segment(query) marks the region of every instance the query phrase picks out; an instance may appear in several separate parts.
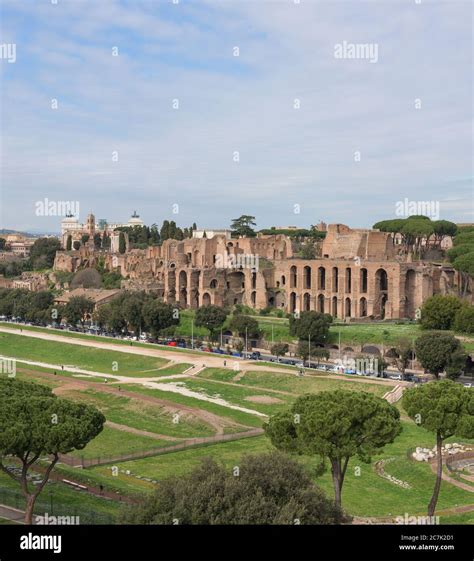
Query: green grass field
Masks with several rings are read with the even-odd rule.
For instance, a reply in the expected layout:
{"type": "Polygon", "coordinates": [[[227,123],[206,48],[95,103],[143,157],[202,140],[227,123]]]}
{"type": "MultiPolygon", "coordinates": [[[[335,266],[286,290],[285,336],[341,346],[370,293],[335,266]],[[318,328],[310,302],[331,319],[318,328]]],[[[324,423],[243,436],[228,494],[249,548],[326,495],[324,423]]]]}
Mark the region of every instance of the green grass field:
{"type": "MultiPolygon", "coordinates": [[[[427,463],[411,461],[407,456],[407,450],[420,446],[434,446],[434,436],[411,422],[403,422],[403,431],[392,444],[387,445],[382,453],[374,457],[371,465],[363,464],[354,457],[349,463],[343,490],[343,503],[351,514],[361,516],[403,516],[405,512],[412,514],[426,514],[426,509],[432,493],[436,477],[427,463]],[[373,469],[373,464],[377,459],[395,458],[384,467],[387,473],[411,485],[411,489],[404,489],[378,476],[373,469]],[[358,476],[357,466],[361,470],[358,476]]],[[[437,507],[440,510],[473,503],[473,494],[458,488],[448,483],[443,482],[437,507]]],[[[318,483],[328,494],[332,493],[332,483],[329,472],[317,479],[318,483]]],[[[315,463],[310,459],[305,462],[309,467],[315,463]]]]}
{"type": "MultiPolygon", "coordinates": [[[[366,383],[348,380],[340,380],[317,376],[307,375],[303,377],[297,377],[296,375],[271,372],[249,371],[244,374],[241,378],[233,383],[248,387],[253,386],[289,392],[298,395],[305,393],[313,393],[338,389],[343,389],[357,391],[365,391],[380,396],[391,390],[394,386],[383,383],[366,383]]],[[[232,381],[230,371],[213,368],[208,368],[197,376],[217,381],[232,381]]],[[[267,395],[274,395],[280,398],[280,396],[272,393],[267,395]]],[[[233,377],[237,373],[232,371],[233,377]]]]}
{"type": "Polygon", "coordinates": [[[145,370],[153,370],[166,365],[168,361],[164,359],[86,347],[73,344],[50,341],[6,333],[0,333],[0,354],[17,359],[23,359],[53,364],[73,366],[92,371],[127,376],[150,376],[150,373],[144,373],[145,370]]]}
{"type": "MultiPolygon", "coordinates": [[[[61,482],[48,482],[38,499],[34,510],[35,514],[40,515],[46,513],[56,515],[60,514],[73,516],[82,514],[89,519],[96,517],[98,522],[113,523],[121,507],[120,503],[91,495],[83,491],[79,491],[61,482]]],[[[0,503],[24,510],[25,506],[24,500],[20,493],[20,486],[4,473],[0,473],[0,503]]]]}
{"type": "MultiPolygon", "coordinates": [[[[94,405],[101,410],[109,421],[136,429],[178,438],[192,438],[215,435],[215,429],[196,417],[182,414],[174,421],[173,412],[169,412],[166,408],[121,395],[115,395],[90,389],[80,391],[74,390],[63,393],[63,397],[85,402],[94,405]]],[[[123,431],[121,435],[124,440],[132,441],[141,437],[123,431]]],[[[151,447],[152,442],[156,442],[156,447],[161,446],[158,441],[149,438],[151,447]]]]}
{"type": "Polygon", "coordinates": [[[70,455],[80,458],[88,459],[102,457],[114,457],[127,454],[161,447],[173,444],[174,442],[166,440],[158,440],[140,435],[130,433],[105,426],[102,432],[83,449],[73,451],[70,455]]]}
{"type": "MultiPolygon", "coordinates": [[[[187,378],[179,381],[180,385],[189,389],[211,397],[218,397],[223,399],[232,404],[255,410],[268,415],[272,415],[288,407],[295,397],[257,390],[243,386],[237,386],[224,384],[203,379],[197,379],[187,378]],[[256,396],[262,398],[261,402],[254,400],[256,396]],[[264,403],[265,399],[270,403],[264,403]],[[275,400],[273,404],[269,402],[275,400]]],[[[174,383],[174,380],[169,381],[174,383]]]]}
{"type": "MultiPolygon", "coordinates": [[[[386,446],[383,453],[374,458],[372,464],[365,464],[356,459],[352,459],[349,465],[343,490],[343,505],[351,515],[378,517],[412,515],[425,514],[435,481],[435,477],[428,465],[408,460],[407,450],[415,446],[432,446],[434,436],[410,423],[404,422],[402,433],[394,443],[386,446]],[[394,458],[385,468],[387,473],[410,484],[411,489],[404,489],[382,478],[375,473],[373,465],[375,461],[382,458],[394,458]]],[[[122,463],[119,468],[131,471],[129,476],[122,473],[119,478],[138,490],[140,485],[134,476],[146,477],[158,480],[188,472],[199,463],[201,458],[208,456],[222,462],[231,470],[245,453],[261,453],[272,449],[271,444],[265,436],[232,442],[224,443],[122,463]]],[[[437,509],[442,510],[473,503],[473,494],[443,482],[437,509]]],[[[322,487],[329,496],[334,495],[330,473],[326,472],[322,477],[315,478],[315,482],[322,487]]],[[[88,473],[105,478],[110,477],[110,470],[105,466],[89,468],[88,473]]],[[[316,458],[298,457],[310,474],[314,473],[316,458]]],[[[474,515],[467,513],[462,515],[462,519],[471,520],[474,515]]],[[[453,514],[451,524],[460,515],[453,514]]]]}
{"type": "MultiPolygon", "coordinates": [[[[83,450],[74,453],[78,457],[90,458],[107,455],[118,455],[173,444],[173,440],[216,434],[216,428],[196,416],[181,414],[178,423],[173,422],[173,412],[183,405],[212,413],[220,418],[225,432],[233,432],[249,427],[262,427],[264,418],[172,392],[144,387],[137,380],[130,384],[121,384],[122,390],[136,392],[137,399],[117,393],[109,393],[96,388],[65,387],[76,379],[71,373],[58,372],[56,377],[51,369],[30,366],[21,363],[21,359],[42,361],[47,363],[70,364],[86,369],[107,373],[108,361],[119,360],[119,367],[140,375],[170,375],[183,372],[189,365],[119,352],[106,351],[0,333],[0,354],[18,357],[17,376],[55,387],[65,386],[60,396],[93,404],[103,411],[108,421],[135,429],[168,436],[171,440],[157,439],[107,426],[102,433],[83,450]],[[173,404],[176,409],[138,399],[140,395],[163,399],[173,404]],[[239,423],[245,427],[235,427],[232,423],[239,423]]],[[[351,515],[378,517],[424,514],[436,479],[428,464],[411,461],[406,452],[418,446],[434,446],[434,436],[407,420],[399,402],[398,407],[404,417],[402,434],[368,465],[354,458],[350,462],[343,490],[343,504],[351,515]],[[374,462],[379,459],[390,460],[385,469],[387,473],[409,484],[411,488],[405,489],[377,475],[374,470],[374,462]]],[[[185,387],[208,396],[219,396],[230,403],[270,415],[288,406],[298,395],[340,388],[371,392],[380,396],[391,389],[391,384],[358,382],[354,377],[347,380],[331,379],[324,375],[298,377],[289,373],[250,371],[234,379],[239,372],[230,369],[206,368],[199,376],[170,380],[162,383],[184,383],[185,387]],[[256,396],[280,399],[277,404],[248,399],[256,396]]],[[[151,492],[155,485],[143,478],[159,481],[171,476],[187,473],[205,456],[211,456],[224,463],[229,469],[238,464],[243,454],[264,452],[272,448],[265,435],[231,442],[226,442],[115,464],[119,469],[118,475],[114,476],[110,465],[81,469],[60,465],[56,469],[66,476],[122,493],[137,495],[151,492]]],[[[119,505],[71,489],[60,484],[51,484],[56,500],[96,511],[115,515],[119,505]]],[[[474,503],[472,494],[443,481],[438,506],[441,510],[474,503]]],[[[468,512],[447,514],[440,523],[472,523],[474,515],[468,512]]],[[[330,473],[314,479],[331,497],[333,492],[330,473]]],[[[316,458],[299,457],[313,477],[316,458]]],[[[0,499],[2,487],[11,490],[15,483],[0,474],[0,499]]],[[[41,498],[50,500],[47,493],[41,498]]],[[[462,438],[451,441],[466,442],[462,438]]]]}
{"type": "MultiPolygon", "coordinates": [[[[157,389],[147,388],[135,384],[131,384],[126,387],[135,392],[166,400],[171,401],[177,404],[181,404],[208,411],[222,418],[224,423],[226,419],[240,424],[246,427],[260,427],[264,421],[264,418],[247,413],[232,409],[203,400],[182,395],[177,393],[165,391],[157,389]]],[[[253,407],[247,407],[250,409],[253,407]]]]}
{"type": "MultiPolygon", "coordinates": [[[[9,329],[16,330],[30,331],[42,333],[47,333],[67,338],[94,341],[110,344],[130,347],[132,342],[116,338],[92,335],[84,333],[38,327],[33,326],[21,325],[5,322],[0,322],[0,327],[5,327],[9,329]]],[[[202,352],[188,349],[182,349],[178,347],[170,347],[148,343],[144,343],[137,341],[133,341],[133,347],[137,348],[160,349],[165,349],[166,351],[173,352],[177,354],[184,352],[198,356],[202,356],[202,352]]]]}
{"type": "MultiPolygon", "coordinates": [[[[200,463],[202,457],[212,457],[224,463],[227,467],[232,468],[244,453],[257,453],[271,449],[271,445],[266,437],[260,436],[229,442],[225,442],[208,446],[190,449],[169,454],[120,463],[120,468],[131,472],[130,476],[121,473],[122,479],[132,479],[134,474],[160,481],[175,475],[181,475],[187,473],[200,463]]],[[[88,469],[87,472],[97,473],[107,477],[110,471],[105,465],[88,469]]]]}

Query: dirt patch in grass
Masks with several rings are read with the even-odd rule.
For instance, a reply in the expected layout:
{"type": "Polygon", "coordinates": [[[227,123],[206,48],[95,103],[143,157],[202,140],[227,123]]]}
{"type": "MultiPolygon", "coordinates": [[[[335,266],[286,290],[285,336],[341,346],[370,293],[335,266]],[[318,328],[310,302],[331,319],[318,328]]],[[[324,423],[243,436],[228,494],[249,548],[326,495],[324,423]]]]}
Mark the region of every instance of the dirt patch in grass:
{"type": "Polygon", "coordinates": [[[256,403],[267,404],[271,404],[282,403],[281,399],[264,395],[258,395],[254,396],[249,396],[244,399],[248,401],[256,403]]]}

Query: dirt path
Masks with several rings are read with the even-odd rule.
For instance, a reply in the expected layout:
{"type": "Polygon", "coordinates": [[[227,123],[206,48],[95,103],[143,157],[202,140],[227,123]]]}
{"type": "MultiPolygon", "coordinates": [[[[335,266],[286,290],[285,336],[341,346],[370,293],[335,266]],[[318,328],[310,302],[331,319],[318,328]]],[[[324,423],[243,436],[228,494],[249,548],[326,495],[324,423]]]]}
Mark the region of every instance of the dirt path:
{"type": "Polygon", "coordinates": [[[162,391],[174,393],[188,397],[222,406],[227,408],[260,417],[267,417],[267,415],[258,411],[230,403],[224,399],[219,397],[211,396],[192,390],[185,386],[172,383],[159,383],[154,381],[152,382],[148,382],[143,384],[145,387],[162,391]]]}
{"type": "Polygon", "coordinates": [[[105,425],[111,428],[137,435],[143,436],[157,440],[175,441],[180,440],[186,440],[185,438],[179,437],[174,437],[167,435],[159,434],[144,430],[138,429],[110,421],[106,421],[105,425]]]}
{"type": "MultiPolygon", "coordinates": [[[[443,480],[457,487],[469,492],[474,493],[474,486],[458,481],[447,474],[443,471],[442,474],[442,480],[443,480]]],[[[436,462],[431,460],[430,465],[431,469],[436,475],[437,469],[436,462]]],[[[444,460],[442,465],[445,465],[444,460]]]]}
{"type": "MultiPolygon", "coordinates": [[[[185,412],[201,420],[210,425],[216,430],[216,434],[224,434],[224,428],[233,426],[237,427],[250,428],[225,417],[221,417],[202,409],[180,404],[170,401],[137,393],[123,389],[119,391],[116,385],[110,385],[89,381],[87,379],[71,381],[69,377],[62,376],[58,373],[56,376],[46,373],[33,371],[36,376],[41,378],[50,379],[54,378],[65,381],[67,387],[70,383],[68,390],[75,389],[81,390],[91,388],[95,389],[99,391],[129,397],[136,400],[161,406],[172,412],[185,412]]],[[[55,394],[59,389],[59,394],[64,386],[53,389],[55,394]]],[[[132,382],[137,383],[136,378],[132,382]]],[[[63,388],[62,393],[66,392],[63,388]]]]}
{"type": "MultiPolygon", "coordinates": [[[[366,524],[396,524],[395,517],[361,517],[353,516],[353,524],[359,525],[366,524]]],[[[474,503],[469,505],[465,505],[454,507],[448,509],[438,510],[435,513],[436,516],[447,516],[455,514],[460,514],[474,511],[474,503]]],[[[426,512],[420,513],[410,514],[410,516],[426,516],[426,512]]]]}

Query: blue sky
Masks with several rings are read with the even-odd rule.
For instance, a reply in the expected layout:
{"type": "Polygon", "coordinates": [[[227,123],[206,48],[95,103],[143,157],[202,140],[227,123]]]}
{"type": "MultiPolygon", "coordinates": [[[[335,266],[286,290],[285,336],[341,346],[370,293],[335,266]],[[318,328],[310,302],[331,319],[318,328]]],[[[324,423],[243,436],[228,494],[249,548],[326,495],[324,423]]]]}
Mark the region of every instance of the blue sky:
{"type": "Polygon", "coordinates": [[[0,60],[2,131],[1,206],[0,227],[35,230],[58,230],[60,217],[35,215],[37,201],[79,201],[82,218],[92,209],[98,219],[125,220],[135,208],[147,224],[173,218],[182,227],[196,221],[200,227],[227,227],[232,219],[244,213],[256,215],[258,226],[314,224],[321,219],[362,228],[394,215],[397,200],[440,201],[440,217],[461,222],[473,222],[472,67],[472,3],[468,1],[365,1],[224,0],[218,1],[104,0],[1,0],[1,43],[16,44],[16,63],[0,60]],[[334,58],[335,45],[344,42],[378,45],[378,60],[334,58]],[[58,99],[58,109],[51,109],[51,99],[58,99]],[[173,108],[173,99],[179,99],[179,109],[173,108]],[[415,99],[421,99],[421,108],[415,109],[415,99]]]}

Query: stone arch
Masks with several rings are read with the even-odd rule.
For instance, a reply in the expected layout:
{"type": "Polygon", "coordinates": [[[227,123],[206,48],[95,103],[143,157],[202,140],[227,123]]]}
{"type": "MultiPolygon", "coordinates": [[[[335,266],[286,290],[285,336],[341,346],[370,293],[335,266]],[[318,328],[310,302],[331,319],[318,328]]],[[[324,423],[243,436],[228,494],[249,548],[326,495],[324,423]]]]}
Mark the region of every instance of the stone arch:
{"type": "Polygon", "coordinates": [[[416,304],[415,300],[416,296],[416,272],[412,269],[407,271],[405,278],[405,313],[406,317],[414,317],[416,309],[416,304]]]}
{"type": "Polygon", "coordinates": [[[280,291],[276,293],[275,300],[275,306],[278,308],[286,308],[286,293],[280,291]]]}
{"type": "Polygon", "coordinates": [[[318,269],[318,290],[325,290],[326,288],[326,271],[325,267],[321,266],[318,269]]]}
{"type": "Polygon", "coordinates": [[[337,304],[338,304],[336,295],[332,298],[331,305],[331,315],[335,318],[339,317],[338,316],[337,309],[337,304]]]}
{"type": "Polygon", "coordinates": [[[252,307],[255,307],[256,305],[256,291],[252,291],[251,294],[251,303],[252,307]]]}
{"type": "Polygon", "coordinates": [[[364,297],[363,296],[360,300],[359,310],[360,312],[360,317],[366,317],[367,315],[367,299],[364,297]]]}
{"type": "Polygon", "coordinates": [[[296,294],[295,292],[291,292],[290,295],[289,305],[290,309],[290,313],[294,313],[296,310],[296,294]]]}
{"type": "Polygon", "coordinates": [[[317,298],[317,309],[319,312],[324,313],[325,304],[324,300],[324,296],[323,294],[319,294],[317,298]]]}
{"type": "Polygon", "coordinates": [[[366,268],[362,268],[360,271],[360,293],[367,293],[368,289],[368,273],[366,268]]]}
{"type": "Polygon", "coordinates": [[[190,284],[189,288],[191,296],[190,303],[192,308],[199,308],[199,289],[201,270],[192,270],[190,274],[190,284]]]}
{"type": "Polygon", "coordinates": [[[345,271],[345,292],[347,293],[351,293],[352,289],[352,273],[351,268],[347,267],[345,271]]]}
{"type": "Polygon", "coordinates": [[[380,356],[381,355],[380,351],[378,347],[374,345],[364,345],[362,348],[362,352],[369,353],[367,354],[372,354],[380,356]]]}
{"type": "Polygon", "coordinates": [[[312,274],[310,266],[305,266],[303,270],[304,288],[307,289],[311,289],[311,274],[312,274]]]}
{"type": "Polygon", "coordinates": [[[283,275],[281,278],[281,282],[282,286],[285,286],[286,282],[286,277],[283,275]]]}
{"type": "Polygon", "coordinates": [[[375,274],[375,287],[374,310],[374,315],[380,319],[384,319],[386,314],[386,306],[388,299],[388,277],[387,273],[384,268],[379,268],[375,274]]]}
{"type": "Polygon", "coordinates": [[[179,294],[179,303],[182,308],[187,307],[187,297],[188,279],[186,271],[182,270],[179,274],[178,278],[179,294]]]}
{"type": "Polygon", "coordinates": [[[245,288],[245,274],[241,271],[235,271],[228,274],[227,276],[228,288],[231,290],[235,290],[239,291],[245,288]]]}
{"type": "Polygon", "coordinates": [[[306,311],[310,311],[311,304],[311,297],[310,293],[304,293],[303,298],[303,310],[306,311]]]}
{"type": "Polygon", "coordinates": [[[252,289],[256,289],[256,280],[257,276],[256,272],[252,272],[251,277],[251,287],[252,289]]]}
{"type": "Polygon", "coordinates": [[[290,288],[296,288],[297,286],[297,268],[296,266],[292,266],[290,269],[290,288]]]}
{"type": "Polygon", "coordinates": [[[211,304],[211,297],[209,293],[205,292],[202,297],[202,304],[203,306],[207,306],[211,304]]]}
{"type": "Polygon", "coordinates": [[[212,279],[210,282],[210,288],[212,289],[216,289],[218,287],[218,283],[217,279],[212,279]]]}
{"type": "Polygon", "coordinates": [[[376,271],[375,276],[375,281],[376,291],[382,292],[384,291],[388,291],[388,277],[387,273],[384,268],[380,268],[376,271]]]}
{"type": "Polygon", "coordinates": [[[346,298],[345,301],[344,312],[344,316],[347,317],[351,317],[351,300],[350,298],[346,298]]]}
{"type": "Polygon", "coordinates": [[[338,292],[339,284],[338,272],[338,268],[337,267],[333,267],[332,272],[332,291],[334,292],[338,292]]]}

